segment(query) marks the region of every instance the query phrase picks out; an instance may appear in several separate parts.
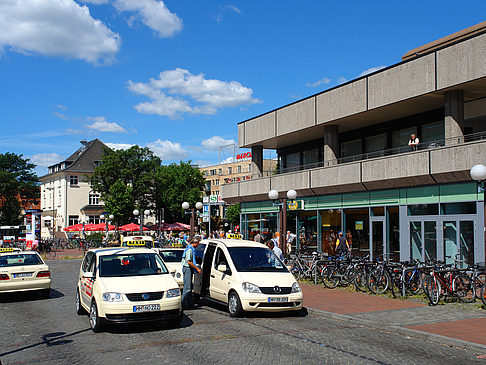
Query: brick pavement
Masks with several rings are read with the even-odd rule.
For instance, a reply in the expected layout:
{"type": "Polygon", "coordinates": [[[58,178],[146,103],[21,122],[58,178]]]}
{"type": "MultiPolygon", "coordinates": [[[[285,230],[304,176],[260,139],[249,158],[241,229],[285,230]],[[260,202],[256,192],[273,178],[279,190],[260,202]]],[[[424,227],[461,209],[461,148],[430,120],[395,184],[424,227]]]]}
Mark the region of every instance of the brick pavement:
{"type": "MultiPolygon", "coordinates": [[[[385,329],[394,327],[402,329],[405,333],[408,328],[411,335],[417,334],[413,330],[428,334],[439,335],[436,340],[441,340],[440,336],[465,341],[473,346],[477,344],[486,346],[486,311],[473,304],[447,304],[434,307],[425,304],[355,292],[350,292],[339,289],[330,290],[318,285],[301,284],[304,294],[304,305],[309,308],[316,309],[328,314],[345,315],[349,320],[364,321],[385,329]]],[[[465,345],[459,342],[458,345],[465,345]]]]}

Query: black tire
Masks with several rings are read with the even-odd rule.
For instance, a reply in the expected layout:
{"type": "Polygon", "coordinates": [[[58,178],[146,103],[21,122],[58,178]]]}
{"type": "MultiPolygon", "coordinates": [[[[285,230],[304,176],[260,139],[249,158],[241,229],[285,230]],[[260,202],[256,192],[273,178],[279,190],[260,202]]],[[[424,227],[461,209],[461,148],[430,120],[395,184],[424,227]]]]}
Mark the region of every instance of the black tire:
{"type": "Polygon", "coordinates": [[[228,298],[228,310],[231,317],[239,317],[243,314],[243,310],[241,304],[241,302],[238,295],[235,291],[231,291],[228,298]]]}
{"type": "Polygon", "coordinates": [[[55,259],[56,255],[56,251],[55,251],[52,249],[46,252],[46,258],[50,260],[51,260],[55,259]]]}
{"type": "Polygon", "coordinates": [[[391,281],[389,274],[386,272],[381,272],[381,270],[374,270],[369,273],[367,279],[368,287],[373,294],[382,294],[386,292],[390,285],[391,281]]]}
{"type": "Polygon", "coordinates": [[[92,331],[96,333],[101,332],[103,325],[102,320],[103,319],[99,317],[96,302],[93,300],[91,304],[89,316],[90,329],[91,327],[92,331]]]}
{"type": "Polygon", "coordinates": [[[482,286],[486,284],[486,274],[484,273],[478,273],[475,280],[475,285],[476,297],[479,298],[481,297],[481,294],[480,294],[482,286]]]}
{"type": "Polygon", "coordinates": [[[170,327],[178,327],[182,321],[183,315],[182,310],[179,315],[175,318],[173,318],[167,321],[167,322],[170,327]]]}
{"type": "Polygon", "coordinates": [[[393,279],[391,284],[391,288],[394,299],[395,298],[403,297],[403,289],[402,287],[403,283],[402,279],[402,275],[396,275],[393,279]]]}
{"type": "Polygon", "coordinates": [[[367,274],[365,270],[363,269],[364,270],[359,270],[355,275],[354,280],[354,284],[356,291],[367,292],[369,291],[369,289],[367,281],[367,274]]]}
{"type": "Polygon", "coordinates": [[[331,289],[336,288],[340,281],[340,277],[338,272],[336,268],[331,266],[328,266],[322,271],[321,276],[322,282],[327,288],[331,289]]]}
{"type": "Polygon", "coordinates": [[[434,276],[430,275],[425,278],[424,283],[424,290],[429,300],[430,304],[434,306],[438,304],[440,299],[441,293],[441,284],[434,276]]]}
{"type": "Polygon", "coordinates": [[[82,307],[80,299],[79,289],[77,289],[76,292],[75,305],[75,309],[77,314],[80,315],[86,314],[86,310],[82,307]]]}
{"type": "Polygon", "coordinates": [[[480,298],[484,306],[486,306],[486,284],[485,284],[481,287],[480,292],[480,298]]]}
{"type": "Polygon", "coordinates": [[[407,271],[405,274],[405,278],[406,290],[412,294],[414,295],[418,294],[421,290],[423,285],[422,284],[421,276],[416,272],[415,273],[411,271],[407,271]]]}
{"type": "Polygon", "coordinates": [[[452,285],[454,294],[463,302],[467,303],[471,303],[475,301],[475,291],[472,279],[466,274],[460,273],[454,279],[452,285]]]}

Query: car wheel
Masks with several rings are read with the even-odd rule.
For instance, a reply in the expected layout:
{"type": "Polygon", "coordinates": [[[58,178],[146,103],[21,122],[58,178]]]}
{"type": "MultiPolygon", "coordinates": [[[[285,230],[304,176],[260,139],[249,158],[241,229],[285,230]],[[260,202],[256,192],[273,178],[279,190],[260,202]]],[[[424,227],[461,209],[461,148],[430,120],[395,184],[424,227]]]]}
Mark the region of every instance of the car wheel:
{"type": "Polygon", "coordinates": [[[182,321],[183,315],[182,310],[181,313],[175,318],[169,320],[168,323],[170,327],[178,327],[182,321]]]}
{"type": "Polygon", "coordinates": [[[102,327],[102,319],[99,317],[96,303],[93,299],[90,309],[89,317],[90,327],[91,328],[93,332],[100,332],[102,327]]]}
{"type": "Polygon", "coordinates": [[[237,317],[241,316],[243,312],[240,300],[238,294],[234,291],[232,291],[229,296],[228,301],[228,310],[231,317],[237,317]]]}
{"type": "Polygon", "coordinates": [[[76,313],[79,315],[85,314],[86,312],[84,308],[82,306],[80,301],[80,297],[79,290],[76,290],[76,294],[75,305],[76,313]]]}

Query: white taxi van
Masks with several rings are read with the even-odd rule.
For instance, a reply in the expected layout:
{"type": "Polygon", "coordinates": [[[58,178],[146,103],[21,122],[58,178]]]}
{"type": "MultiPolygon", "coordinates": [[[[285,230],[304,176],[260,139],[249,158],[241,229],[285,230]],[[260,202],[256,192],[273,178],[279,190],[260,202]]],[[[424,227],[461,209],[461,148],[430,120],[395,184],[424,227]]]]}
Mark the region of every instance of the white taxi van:
{"type": "Polygon", "coordinates": [[[200,241],[206,246],[202,263],[202,275],[195,275],[194,284],[194,292],[198,295],[223,303],[228,307],[229,314],[234,317],[242,315],[246,311],[264,311],[268,312],[289,311],[298,311],[302,309],[303,299],[303,293],[298,283],[286,267],[270,249],[263,244],[251,241],[224,239],[211,239],[200,241]]]}
{"type": "Polygon", "coordinates": [[[159,254],[168,268],[170,272],[172,272],[175,279],[178,284],[180,289],[184,288],[183,287],[182,262],[182,257],[185,249],[179,248],[159,248],[158,251],[159,254]]]}
{"type": "Polygon", "coordinates": [[[147,248],[106,248],[104,249],[92,249],[87,252],[81,264],[76,291],[76,312],[80,314],[89,313],[89,321],[91,329],[95,332],[101,331],[103,326],[106,322],[120,323],[125,322],[158,321],[167,321],[172,324],[178,324],[182,317],[181,293],[177,283],[158,254],[147,248]]]}
{"type": "Polygon", "coordinates": [[[24,251],[14,248],[0,248],[0,293],[27,291],[39,291],[44,298],[49,298],[50,294],[51,280],[50,270],[48,266],[37,252],[33,251],[24,251]]]}
{"type": "Polygon", "coordinates": [[[154,239],[150,236],[123,236],[122,239],[121,243],[121,247],[139,247],[154,248],[154,239]]]}

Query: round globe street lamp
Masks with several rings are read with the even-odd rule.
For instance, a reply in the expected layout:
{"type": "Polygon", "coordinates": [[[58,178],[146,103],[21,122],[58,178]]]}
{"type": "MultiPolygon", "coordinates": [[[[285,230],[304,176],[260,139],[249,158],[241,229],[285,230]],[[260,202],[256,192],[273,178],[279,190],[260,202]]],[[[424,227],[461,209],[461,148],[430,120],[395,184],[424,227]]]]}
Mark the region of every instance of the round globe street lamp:
{"type": "Polygon", "coordinates": [[[148,209],[143,212],[143,214],[139,214],[142,213],[138,210],[136,208],[133,212],[133,215],[136,217],[140,215],[140,235],[143,235],[143,229],[144,221],[144,217],[147,218],[150,214],[150,210],[148,210],[148,209]]]}
{"type": "Polygon", "coordinates": [[[484,185],[484,183],[486,179],[486,166],[485,166],[481,164],[477,164],[470,169],[470,175],[473,180],[477,181],[478,185],[478,192],[484,191],[485,190],[484,185]]]}
{"type": "Polygon", "coordinates": [[[191,239],[194,235],[195,227],[195,211],[196,209],[199,210],[203,208],[203,204],[201,202],[197,202],[195,205],[195,208],[192,208],[191,212],[187,212],[185,211],[189,210],[190,206],[188,202],[183,202],[182,204],[182,208],[183,208],[186,214],[191,214],[190,225],[191,226],[190,231],[190,235],[191,239]]]}
{"type": "Polygon", "coordinates": [[[295,190],[291,189],[287,191],[286,198],[279,199],[279,194],[277,190],[269,190],[268,195],[269,199],[273,201],[273,206],[277,206],[279,210],[279,219],[280,225],[279,234],[279,238],[283,255],[286,256],[291,253],[287,251],[287,245],[285,241],[286,234],[287,228],[287,200],[294,201],[297,197],[297,193],[295,190]]]}

